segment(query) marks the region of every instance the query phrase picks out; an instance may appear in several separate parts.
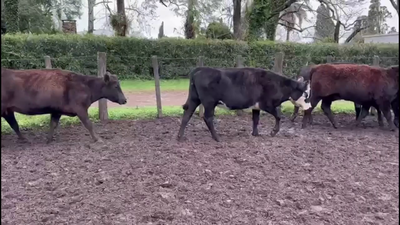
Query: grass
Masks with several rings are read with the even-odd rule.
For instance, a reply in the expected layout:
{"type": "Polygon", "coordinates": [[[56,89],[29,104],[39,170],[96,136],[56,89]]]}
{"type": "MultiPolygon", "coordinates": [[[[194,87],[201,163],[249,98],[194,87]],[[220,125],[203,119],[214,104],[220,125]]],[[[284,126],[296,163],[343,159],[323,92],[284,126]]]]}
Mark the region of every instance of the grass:
{"type": "MultiPolygon", "coordinates": [[[[123,80],[119,83],[121,83],[121,88],[125,91],[131,92],[138,91],[154,91],[155,89],[155,85],[154,80],[123,80]]],[[[187,79],[177,79],[175,80],[160,80],[160,85],[161,91],[184,91],[188,90],[189,84],[189,80],[187,79]]]]}
{"type": "MultiPolygon", "coordinates": [[[[136,120],[141,119],[148,119],[155,118],[157,114],[157,110],[156,107],[151,107],[129,108],[120,107],[116,108],[109,108],[109,117],[111,120],[134,119],[136,120]]],[[[27,116],[16,113],[16,117],[21,129],[25,130],[26,129],[41,128],[48,129],[49,119],[49,115],[27,116]]],[[[121,84],[123,91],[150,91],[154,90],[154,81],[139,81],[127,80],[121,82],[121,84]]],[[[182,80],[161,81],[161,89],[164,91],[186,91],[188,88],[188,79],[180,79],[182,80]]],[[[337,101],[332,104],[332,111],[335,113],[354,113],[354,107],[353,103],[344,101],[337,101]]],[[[181,116],[183,112],[181,106],[169,106],[167,107],[163,107],[163,116],[181,116]]],[[[61,126],[65,125],[78,124],[80,123],[77,117],[69,117],[63,116],[61,119],[61,126]]],[[[281,109],[283,113],[287,115],[293,113],[293,105],[288,101],[283,103],[281,109]]],[[[10,133],[12,130],[6,121],[2,117],[1,122],[1,133],[10,133]]],[[[90,108],[89,111],[90,119],[94,122],[98,122],[98,112],[97,108],[90,108]]],[[[216,115],[235,115],[234,111],[230,111],[216,107],[216,115]]],[[[320,108],[318,105],[313,112],[321,112],[320,108]]]]}

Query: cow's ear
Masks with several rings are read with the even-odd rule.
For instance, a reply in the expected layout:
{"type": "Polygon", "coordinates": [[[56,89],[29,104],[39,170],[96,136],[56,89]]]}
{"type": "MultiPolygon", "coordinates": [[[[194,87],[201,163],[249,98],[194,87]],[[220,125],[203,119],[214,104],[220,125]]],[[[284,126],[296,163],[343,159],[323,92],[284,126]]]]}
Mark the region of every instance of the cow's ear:
{"type": "Polygon", "coordinates": [[[104,80],[107,84],[110,80],[110,76],[107,72],[104,76],[104,80]]]}

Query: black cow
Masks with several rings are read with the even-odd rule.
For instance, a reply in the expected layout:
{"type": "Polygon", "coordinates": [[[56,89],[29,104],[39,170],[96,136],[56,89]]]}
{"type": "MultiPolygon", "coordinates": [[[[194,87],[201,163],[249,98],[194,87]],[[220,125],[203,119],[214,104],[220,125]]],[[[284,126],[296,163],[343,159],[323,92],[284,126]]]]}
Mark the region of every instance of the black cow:
{"type": "Polygon", "coordinates": [[[258,126],[260,114],[260,110],[264,110],[275,117],[275,126],[271,132],[271,136],[275,136],[279,131],[280,127],[281,113],[279,107],[281,103],[290,99],[296,100],[300,98],[306,89],[305,83],[299,82],[270,71],[258,68],[228,68],[224,69],[220,68],[198,67],[189,72],[190,81],[188,98],[186,102],[183,106],[184,112],[178,136],[178,140],[182,139],[186,127],[196,108],[201,104],[204,106],[205,111],[204,116],[204,120],[214,140],[219,142],[219,138],[214,128],[213,122],[215,107],[219,104],[223,104],[231,110],[252,108],[253,129],[252,133],[253,137],[258,135],[258,126]]]}

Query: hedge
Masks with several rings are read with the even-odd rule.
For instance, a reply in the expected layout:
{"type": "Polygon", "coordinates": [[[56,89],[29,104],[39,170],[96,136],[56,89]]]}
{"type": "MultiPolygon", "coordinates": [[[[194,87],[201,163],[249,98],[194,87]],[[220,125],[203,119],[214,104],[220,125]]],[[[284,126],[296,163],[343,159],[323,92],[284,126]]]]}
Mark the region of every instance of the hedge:
{"type": "Polygon", "coordinates": [[[398,44],[357,44],[347,45],[325,44],[280,43],[265,41],[248,43],[229,40],[188,40],[176,38],[165,38],[157,40],[142,39],[127,37],[111,37],[87,35],[30,35],[26,34],[10,35],[2,35],[1,61],[2,67],[23,69],[34,68],[44,68],[44,56],[48,55],[52,57],[53,68],[59,68],[71,70],[90,75],[97,74],[97,51],[103,51],[107,53],[107,69],[123,78],[141,78],[145,79],[152,78],[151,67],[151,56],[156,55],[159,59],[161,78],[167,79],[185,75],[195,66],[199,56],[204,56],[204,65],[216,67],[230,67],[234,66],[236,55],[242,55],[245,66],[272,68],[275,53],[283,51],[285,55],[284,66],[284,75],[293,76],[299,71],[300,67],[309,63],[325,63],[328,55],[333,56],[333,61],[337,61],[372,64],[374,55],[378,55],[381,59],[381,66],[397,65],[399,53],[398,44]]]}

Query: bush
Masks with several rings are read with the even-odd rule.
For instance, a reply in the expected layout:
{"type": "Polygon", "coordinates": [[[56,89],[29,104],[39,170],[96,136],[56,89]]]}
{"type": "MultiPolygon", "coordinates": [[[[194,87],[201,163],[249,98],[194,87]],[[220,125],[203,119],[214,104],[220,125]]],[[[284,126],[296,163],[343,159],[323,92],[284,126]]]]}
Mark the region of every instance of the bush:
{"type": "Polygon", "coordinates": [[[311,44],[289,43],[276,43],[268,41],[253,42],[249,43],[230,40],[187,40],[179,38],[166,38],[155,40],[120,37],[112,37],[85,35],[30,35],[26,34],[12,35],[7,34],[2,36],[1,58],[3,67],[24,69],[33,68],[44,68],[44,56],[48,55],[52,57],[53,68],[59,68],[71,70],[90,75],[97,75],[97,51],[107,52],[107,68],[111,71],[123,78],[132,78],[151,79],[151,55],[157,55],[159,60],[161,78],[168,79],[186,75],[190,70],[195,67],[199,56],[204,56],[204,65],[215,67],[234,67],[236,55],[243,55],[245,66],[272,68],[274,61],[275,53],[282,51],[285,53],[284,66],[284,73],[289,76],[294,76],[300,68],[308,63],[324,63],[328,55],[333,56],[333,61],[337,61],[372,64],[374,55],[381,56],[381,66],[398,65],[398,44],[367,44],[341,45],[326,43],[311,44]]]}

